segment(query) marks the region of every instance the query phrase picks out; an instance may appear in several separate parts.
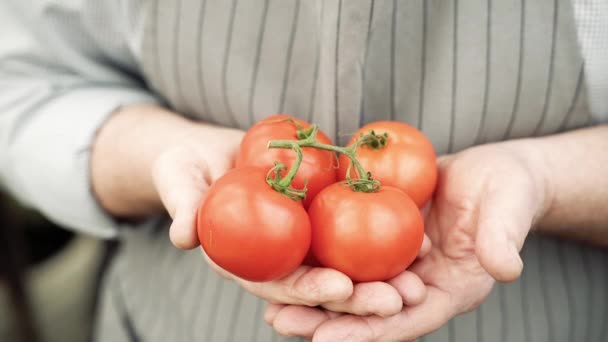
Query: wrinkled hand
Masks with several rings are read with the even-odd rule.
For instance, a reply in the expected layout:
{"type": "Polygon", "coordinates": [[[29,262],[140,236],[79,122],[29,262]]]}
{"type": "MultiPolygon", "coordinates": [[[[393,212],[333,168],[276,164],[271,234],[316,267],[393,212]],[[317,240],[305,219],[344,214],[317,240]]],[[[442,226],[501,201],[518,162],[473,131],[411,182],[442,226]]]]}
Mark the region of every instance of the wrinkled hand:
{"type": "Polygon", "coordinates": [[[470,149],[458,154],[441,158],[439,163],[440,175],[438,186],[431,209],[426,219],[426,232],[433,243],[429,255],[417,261],[409,270],[419,276],[426,286],[426,297],[420,305],[405,308],[396,315],[389,317],[347,315],[333,317],[320,309],[271,305],[267,310],[265,318],[278,332],[303,336],[319,341],[410,341],[436,330],[456,315],[473,310],[480,305],[490,292],[496,280],[508,282],[519,278],[523,265],[519,252],[532,225],[546,210],[550,196],[549,187],[546,183],[545,171],[541,160],[531,147],[523,141],[490,145],[470,149]],[[315,326],[309,325],[307,330],[298,328],[301,321],[315,321],[315,326]]]}
{"type": "MultiPolygon", "coordinates": [[[[244,132],[209,126],[204,126],[193,139],[186,139],[184,143],[167,150],[158,157],[154,164],[152,173],[155,185],[162,201],[173,221],[170,230],[170,239],[175,246],[182,249],[190,249],[198,246],[199,242],[195,224],[197,211],[209,187],[232,167],[244,132]]],[[[312,307],[321,305],[335,312],[344,312],[358,314],[374,314],[382,316],[393,315],[401,311],[403,303],[412,304],[420,302],[426,292],[424,286],[414,274],[404,274],[395,284],[406,283],[411,290],[405,295],[398,286],[394,287],[382,282],[378,282],[354,285],[346,275],[331,269],[302,266],[285,278],[275,281],[261,283],[247,281],[237,277],[222,269],[210,260],[206,258],[214,270],[224,277],[236,281],[249,292],[272,303],[281,304],[294,304],[312,307]]],[[[427,239],[423,252],[428,251],[430,246],[427,239]]],[[[336,316],[330,313],[329,317],[336,316]]]]}
{"type": "Polygon", "coordinates": [[[211,185],[233,167],[235,158],[244,133],[242,131],[209,126],[201,126],[191,137],[165,151],[156,158],[152,168],[152,176],[158,193],[165,208],[173,220],[170,229],[170,239],[175,246],[181,249],[192,249],[199,245],[198,237],[195,224],[197,210],[204,198],[205,194],[211,185]]]}

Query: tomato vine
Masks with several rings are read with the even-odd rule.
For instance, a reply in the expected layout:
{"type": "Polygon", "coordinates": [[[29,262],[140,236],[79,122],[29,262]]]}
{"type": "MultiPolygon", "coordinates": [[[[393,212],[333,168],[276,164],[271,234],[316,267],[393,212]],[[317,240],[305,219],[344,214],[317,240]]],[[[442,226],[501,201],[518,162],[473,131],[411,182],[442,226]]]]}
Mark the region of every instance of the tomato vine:
{"type": "Polygon", "coordinates": [[[366,145],[376,148],[382,148],[386,143],[388,136],[386,133],[382,135],[377,135],[372,131],[366,134],[362,134],[354,143],[346,147],[341,147],[333,145],[321,143],[317,141],[317,135],[319,128],[317,124],[305,129],[298,127],[297,136],[300,140],[271,140],[268,144],[268,148],[278,148],[291,149],[295,151],[297,156],[287,175],[282,178],[279,173],[287,168],[281,163],[275,163],[275,167],[271,169],[267,177],[267,183],[277,191],[293,199],[303,199],[306,195],[306,188],[300,190],[291,188],[291,184],[302,162],[302,148],[307,147],[330,151],[347,156],[350,160],[349,171],[347,174],[346,184],[353,190],[359,192],[375,192],[379,190],[381,185],[379,181],[372,178],[371,173],[366,171],[356,158],[356,150],[361,145],[366,145]],[[352,179],[350,175],[350,169],[354,166],[357,172],[358,178],[352,179]],[[270,177],[275,172],[275,178],[270,177]]]}

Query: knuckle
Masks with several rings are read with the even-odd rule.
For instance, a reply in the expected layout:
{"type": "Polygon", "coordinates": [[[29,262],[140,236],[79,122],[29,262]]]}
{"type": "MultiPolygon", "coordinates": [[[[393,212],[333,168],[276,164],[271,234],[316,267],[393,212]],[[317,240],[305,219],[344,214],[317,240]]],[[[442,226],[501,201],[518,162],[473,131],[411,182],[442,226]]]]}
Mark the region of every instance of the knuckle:
{"type": "Polygon", "coordinates": [[[304,276],[299,277],[290,289],[290,296],[298,299],[304,304],[309,306],[313,306],[317,305],[322,301],[323,293],[321,284],[312,277],[307,274],[302,275],[304,276]]]}

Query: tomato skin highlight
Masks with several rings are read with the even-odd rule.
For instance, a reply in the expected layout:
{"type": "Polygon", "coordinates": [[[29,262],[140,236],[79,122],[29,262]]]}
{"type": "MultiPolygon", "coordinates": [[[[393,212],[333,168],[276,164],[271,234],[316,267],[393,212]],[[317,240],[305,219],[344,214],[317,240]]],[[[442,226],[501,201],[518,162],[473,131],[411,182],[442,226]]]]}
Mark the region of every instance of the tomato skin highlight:
{"type": "Polygon", "coordinates": [[[401,190],[388,186],[383,186],[377,192],[369,193],[356,192],[343,183],[337,183],[325,189],[314,199],[308,211],[311,220],[312,236],[311,247],[314,255],[323,266],[333,268],[346,274],[354,281],[363,282],[388,280],[405,270],[415,259],[422,245],[424,234],[424,224],[420,211],[414,202],[401,190]]]}
{"type": "Polygon", "coordinates": [[[310,247],[311,233],[309,217],[301,203],[293,200],[277,192],[266,183],[267,170],[254,167],[243,167],[231,170],[211,186],[202,205],[197,212],[197,226],[198,236],[205,253],[219,266],[241,278],[252,281],[269,281],[281,278],[293,272],[302,262],[310,247]]]}
{"type": "MultiPolygon", "coordinates": [[[[296,158],[296,152],[290,149],[271,149],[267,147],[269,140],[298,140],[296,133],[297,129],[295,124],[285,120],[290,119],[296,122],[304,128],[311,127],[309,123],[288,115],[282,114],[268,117],[257,123],[248,130],[242,142],[235,163],[235,167],[254,166],[269,170],[274,166],[275,161],[279,161],[288,167],[281,175],[285,176],[296,158]]],[[[337,159],[334,152],[306,147],[302,148],[303,156],[302,163],[292,184],[294,189],[303,189],[305,184],[308,191],[303,201],[304,207],[308,207],[317,193],[327,186],[333,184],[336,180],[337,159]]],[[[325,133],[318,131],[317,142],[325,144],[332,144],[331,140],[325,133]]]]}
{"type": "MultiPolygon", "coordinates": [[[[412,198],[419,208],[423,207],[432,196],[437,182],[437,172],[436,154],[432,144],[425,135],[414,127],[400,122],[379,121],[368,124],[359,129],[350,140],[349,145],[355,142],[361,134],[365,134],[372,130],[378,135],[389,133],[387,145],[380,149],[374,149],[368,146],[361,146],[357,149],[356,156],[364,169],[370,172],[373,178],[379,180],[382,184],[399,188],[412,198]]],[[[343,181],[346,177],[347,169],[350,163],[346,156],[342,155],[339,160],[338,178],[343,181]]],[[[351,176],[355,176],[354,171],[351,171],[351,176]]]]}

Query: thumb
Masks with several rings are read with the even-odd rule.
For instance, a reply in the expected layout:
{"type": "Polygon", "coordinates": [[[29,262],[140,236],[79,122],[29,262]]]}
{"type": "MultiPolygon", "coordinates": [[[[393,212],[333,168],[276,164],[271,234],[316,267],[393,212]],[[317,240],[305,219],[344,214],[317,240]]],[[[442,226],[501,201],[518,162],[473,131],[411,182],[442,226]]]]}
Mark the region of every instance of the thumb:
{"type": "Polygon", "coordinates": [[[209,186],[208,177],[208,171],[205,165],[192,160],[191,154],[186,150],[174,150],[160,157],[153,170],[153,178],[160,198],[168,213],[173,220],[169,231],[170,239],[174,246],[181,249],[191,249],[196,247],[199,243],[196,227],[196,214],[199,207],[209,186]]]}
{"type": "Polygon", "coordinates": [[[486,192],[482,197],[478,218],[475,251],[481,266],[493,277],[498,281],[507,282],[516,280],[520,275],[523,269],[523,262],[519,254],[533,221],[535,214],[534,194],[529,194],[530,186],[518,184],[517,180],[500,179],[501,184],[497,186],[488,186],[486,192]]]}
{"type": "Polygon", "coordinates": [[[195,190],[182,189],[185,190],[181,192],[182,196],[177,205],[173,217],[173,221],[170,227],[169,233],[170,239],[174,246],[181,249],[192,249],[199,245],[198,234],[196,228],[196,220],[198,207],[202,202],[204,196],[195,190]]]}

